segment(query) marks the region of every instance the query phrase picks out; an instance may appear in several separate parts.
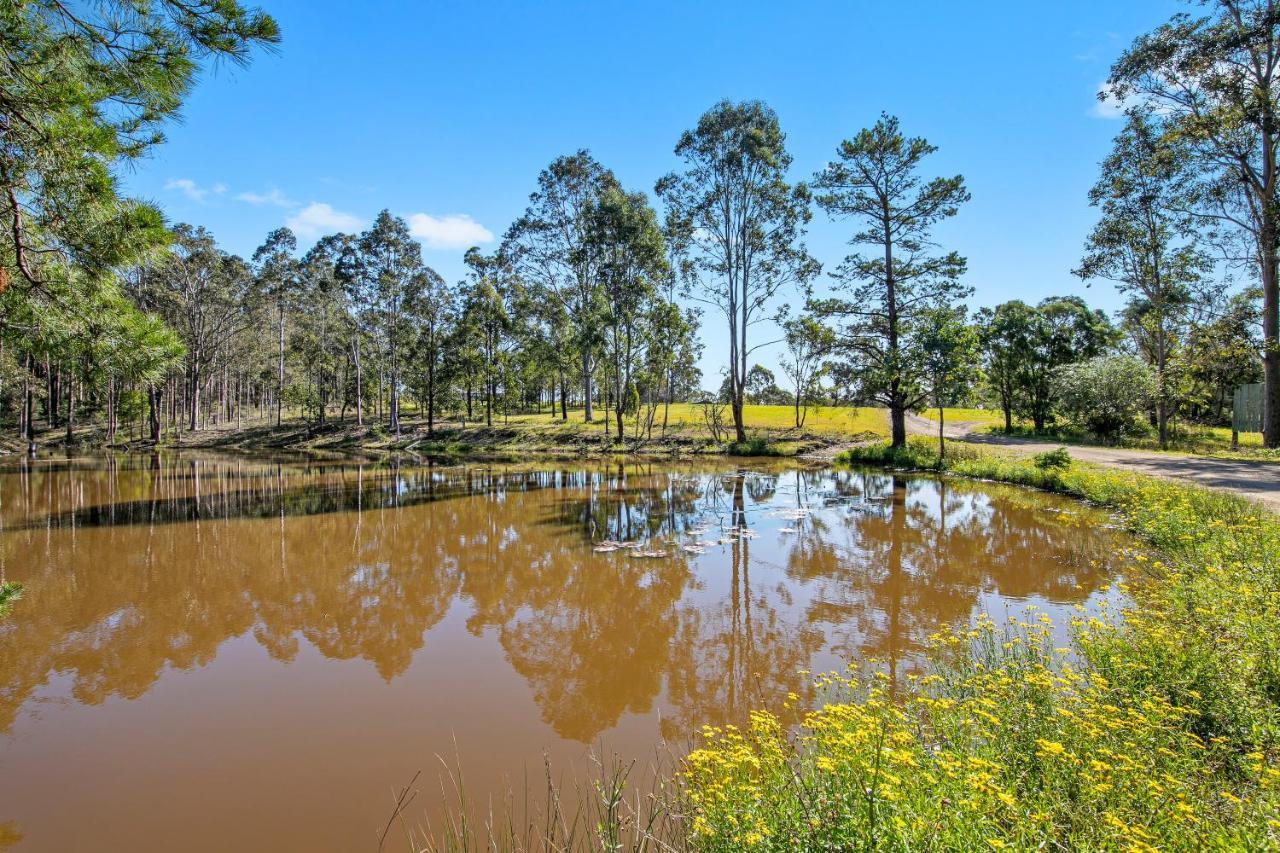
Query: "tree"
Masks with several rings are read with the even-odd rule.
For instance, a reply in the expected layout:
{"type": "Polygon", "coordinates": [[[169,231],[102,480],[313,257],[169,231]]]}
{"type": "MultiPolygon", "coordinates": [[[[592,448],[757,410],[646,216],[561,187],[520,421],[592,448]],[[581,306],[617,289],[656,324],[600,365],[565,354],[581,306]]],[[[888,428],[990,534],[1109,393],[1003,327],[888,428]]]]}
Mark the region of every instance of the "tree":
{"type": "Polygon", "coordinates": [[[420,279],[412,289],[413,295],[406,308],[416,329],[412,351],[411,369],[418,378],[419,397],[425,405],[428,438],[434,436],[435,417],[440,396],[440,378],[443,372],[446,344],[446,330],[453,321],[453,295],[440,275],[427,266],[419,275],[420,279]]]}
{"type": "Polygon", "coordinates": [[[1115,339],[1115,330],[1101,309],[1091,311],[1080,297],[1048,297],[1036,306],[1028,336],[1030,350],[1021,375],[1021,393],[1017,396],[1018,415],[1030,418],[1036,431],[1043,431],[1052,418],[1057,398],[1057,380],[1061,367],[1101,355],[1115,339]]]}
{"type": "Polygon", "coordinates": [[[1265,386],[1264,442],[1267,447],[1280,447],[1280,174],[1280,3],[1276,0],[1210,0],[1215,14],[1197,18],[1181,13],[1152,33],[1140,36],[1113,67],[1108,81],[1112,97],[1138,97],[1161,112],[1171,134],[1189,146],[1203,177],[1198,187],[1199,213],[1216,226],[1243,234],[1250,246],[1243,259],[1256,271],[1262,292],[1263,361],[1265,386]]]}
{"type": "Polygon", "coordinates": [[[835,346],[835,337],[831,329],[813,317],[807,315],[785,321],[783,325],[787,352],[780,361],[783,370],[791,381],[794,391],[794,422],[797,429],[802,428],[807,415],[808,405],[816,390],[816,385],[823,368],[823,361],[835,346]]]}
{"type": "Polygon", "coordinates": [[[194,431],[199,428],[200,398],[205,369],[215,356],[235,335],[249,326],[257,305],[252,276],[244,259],[222,252],[216,245],[212,236],[202,228],[180,225],[174,229],[175,243],[173,252],[154,266],[145,268],[141,277],[139,296],[145,308],[153,309],[172,327],[177,330],[186,348],[186,379],[189,428],[194,431]]]}
{"type": "Polygon", "coordinates": [[[468,339],[467,345],[476,352],[485,390],[485,418],[487,427],[492,425],[493,402],[496,395],[497,381],[502,369],[505,354],[504,345],[511,326],[511,318],[507,310],[507,295],[502,281],[505,259],[500,255],[486,256],[474,248],[467,252],[464,260],[471,269],[471,279],[464,289],[459,326],[468,339]]]}
{"type": "Polygon", "coordinates": [[[978,338],[976,332],[966,321],[966,312],[964,307],[931,306],[920,312],[916,322],[919,326],[915,331],[921,353],[926,387],[938,414],[939,457],[945,459],[944,407],[959,395],[975,379],[978,351],[978,338]]]}
{"type": "Polygon", "coordinates": [[[1142,110],[1131,111],[1125,129],[1117,136],[1112,153],[1103,161],[1100,178],[1090,192],[1090,202],[1101,210],[1101,218],[1087,239],[1085,256],[1076,274],[1085,279],[1102,278],[1113,281],[1128,300],[1125,314],[1139,350],[1153,366],[1157,386],[1154,399],[1160,447],[1168,447],[1170,413],[1175,403],[1170,372],[1172,354],[1187,321],[1196,286],[1212,264],[1199,246],[1193,217],[1187,213],[1185,164],[1187,157],[1183,147],[1162,136],[1160,126],[1142,110]]]}
{"type": "Polygon", "coordinates": [[[322,237],[300,260],[302,288],[299,299],[303,306],[298,316],[299,335],[296,342],[298,355],[307,368],[315,392],[317,420],[323,424],[330,399],[337,396],[342,404],[342,414],[345,418],[346,397],[345,384],[342,380],[343,369],[349,360],[347,343],[352,337],[352,323],[342,282],[338,272],[338,265],[351,240],[350,236],[339,234],[322,237]]]}
{"type": "Polygon", "coordinates": [[[849,296],[819,300],[812,305],[817,314],[842,323],[841,344],[859,366],[865,390],[890,409],[892,446],[901,447],[906,441],[905,414],[924,399],[919,353],[912,335],[917,314],[928,306],[952,303],[972,293],[958,281],[967,264],[958,253],[931,254],[930,230],[937,222],[952,217],[970,197],[961,175],[922,182],[917,172],[926,157],[938,150],[922,138],[905,137],[897,119],[884,114],[875,126],[840,144],[838,157],[814,177],[818,204],[834,218],[852,218],[865,227],[850,238],[851,245],[873,245],[875,254],[849,254],[834,275],[839,287],[849,296]]]}
{"type": "Polygon", "coordinates": [[[1187,356],[1186,372],[1190,386],[1191,404],[1203,419],[1221,426],[1228,418],[1228,410],[1232,403],[1234,391],[1242,385],[1261,381],[1262,375],[1257,336],[1257,293],[1245,291],[1230,298],[1215,306],[1214,316],[1204,322],[1193,323],[1187,334],[1186,350],[1187,356]]]}
{"type": "Polygon", "coordinates": [[[46,294],[59,267],[76,268],[97,284],[103,274],[137,261],[141,251],[167,242],[161,213],[150,205],[121,198],[115,172],[120,164],[141,158],[163,139],[159,127],[178,112],[203,62],[226,59],[243,64],[253,46],[276,44],[280,35],[272,18],[232,0],[157,0],[147,3],[119,0],[70,4],[56,0],[15,0],[0,13],[0,136],[0,221],[0,288],[8,283],[11,271],[25,286],[25,292],[46,294]]]}
{"type": "Polygon", "coordinates": [[[593,421],[592,380],[599,348],[599,318],[601,307],[596,253],[587,250],[589,212],[604,192],[619,188],[616,178],[584,149],[575,154],[557,158],[538,176],[538,189],[531,195],[528,209],[507,231],[503,249],[518,275],[559,305],[570,326],[572,344],[578,358],[584,401],[584,420],[593,421]]]}
{"type": "Polygon", "coordinates": [[[258,285],[264,298],[275,306],[278,341],[277,390],[275,402],[277,427],[282,423],[282,408],[285,384],[285,361],[286,317],[301,286],[301,273],[298,262],[294,255],[297,249],[297,239],[289,228],[279,228],[271,232],[252,257],[258,285]]]}
{"type": "Polygon", "coordinates": [[[423,265],[420,244],[411,237],[406,221],[383,210],[370,228],[359,236],[344,261],[345,275],[364,310],[370,316],[378,331],[380,345],[386,347],[389,391],[388,428],[396,434],[400,434],[400,352],[407,342],[408,327],[405,310],[413,295],[413,288],[422,282],[423,265]]]}
{"type": "Polygon", "coordinates": [[[1000,304],[993,309],[984,308],[978,312],[977,325],[987,386],[994,392],[1004,416],[1006,434],[1013,430],[1013,411],[1020,406],[1020,395],[1026,384],[1027,372],[1035,357],[1032,335],[1036,320],[1036,309],[1018,299],[1000,304]]]}
{"type": "Polygon", "coordinates": [[[780,290],[789,285],[807,285],[821,268],[802,246],[803,231],[810,218],[808,189],[802,184],[792,187],[785,177],[791,161],[775,112],[759,100],[736,104],[723,100],[703,115],[695,128],[682,134],[674,150],[685,168],[659,180],[655,189],[687,238],[690,275],[684,294],[716,307],[726,318],[730,344],[728,380],[736,440],[746,441],[743,413],[744,392],[750,355],[755,349],[748,336],[751,326],[767,318],[766,307],[780,290]]]}
{"type": "Polygon", "coordinates": [[[1155,381],[1151,369],[1137,357],[1125,355],[1095,357],[1088,360],[1064,366],[1057,371],[1062,408],[1073,421],[1086,427],[1100,437],[1114,439],[1133,430],[1138,418],[1148,407],[1155,392],[1155,381]]]}
{"type": "Polygon", "coordinates": [[[624,400],[629,399],[635,388],[636,372],[644,363],[650,346],[661,347],[667,343],[653,339],[651,327],[657,299],[656,284],[667,277],[664,240],[655,214],[642,192],[630,194],[611,188],[589,207],[585,250],[596,256],[590,264],[600,272],[604,347],[614,400],[617,438],[624,438],[624,400]]]}

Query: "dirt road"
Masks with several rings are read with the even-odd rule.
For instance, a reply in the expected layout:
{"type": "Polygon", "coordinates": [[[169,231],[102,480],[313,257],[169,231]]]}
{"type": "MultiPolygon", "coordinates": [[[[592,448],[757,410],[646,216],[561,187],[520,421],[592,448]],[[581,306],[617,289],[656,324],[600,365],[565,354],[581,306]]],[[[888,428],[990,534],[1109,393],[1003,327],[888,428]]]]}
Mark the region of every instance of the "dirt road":
{"type": "MultiPolygon", "coordinates": [[[[1280,463],[1186,455],[1174,453],[1088,446],[1068,445],[1067,449],[1073,458],[1078,460],[1234,492],[1257,502],[1276,512],[1280,512],[1280,463]]],[[[1039,440],[1008,437],[976,431],[978,424],[958,424],[945,426],[947,437],[979,445],[996,447],[1027,455],[1054,449],[1064,445],[1039,440]]],[[[937,436],[937,422],[915,416],[908,416],[908,432],[912,434],[937,436]]]]}

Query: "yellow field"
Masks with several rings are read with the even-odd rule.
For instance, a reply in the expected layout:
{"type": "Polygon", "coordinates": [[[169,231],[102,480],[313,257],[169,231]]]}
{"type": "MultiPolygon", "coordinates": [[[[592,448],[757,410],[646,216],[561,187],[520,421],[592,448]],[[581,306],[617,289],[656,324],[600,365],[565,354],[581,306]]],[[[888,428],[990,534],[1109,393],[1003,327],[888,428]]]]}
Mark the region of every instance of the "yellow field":
{"type": "MultiPolygon", "coordinates": [[[[945,421],[950,424],[967,423],[978,423],[986,425],[1004,425],[1004,416],[1002,411],[998,409],[962,408],[944,408],[944,415],[945,421]]],[[[924,419],[937,421],[937,412],[935,408],[928,410],[923,410],[918,414],[924,419]]]]}
{"type": "MultiPolygon", "coordinates": [[[[777,436],[783,433],[799,433],[824,437],[849,436],[863,434],[887,435],[888,423],[885,411],[877,408],[810,407],[803,428],[797,432],[794,427],[794,409],[788,406],[747,405],[744,410],[746,430],[777,436]]],[[[590,430],[603,431],[603,411],[597,408],[594,413],[596,420],[591,426],[583,422],[581,408],[570,409],[568,422],[553,420],[550,413],[513,415],[508,418],[498,415],[494,417],[494,425],[518,425],[541,432],[549,430],[579,432],[590,430]]],[[[668,430],[681,434],[704,434],[706,430],[701,405],[680,403],[671,405],[668,430]]],[[[628,417],[626,424],[629,434],[634,427],[635,420],[628,417]]],[[[663,412],[659,408],[654,425],[661,425],[663,412]]],[[[731,414],[726,406],[725,421],[731,427],[731,414]]]]}

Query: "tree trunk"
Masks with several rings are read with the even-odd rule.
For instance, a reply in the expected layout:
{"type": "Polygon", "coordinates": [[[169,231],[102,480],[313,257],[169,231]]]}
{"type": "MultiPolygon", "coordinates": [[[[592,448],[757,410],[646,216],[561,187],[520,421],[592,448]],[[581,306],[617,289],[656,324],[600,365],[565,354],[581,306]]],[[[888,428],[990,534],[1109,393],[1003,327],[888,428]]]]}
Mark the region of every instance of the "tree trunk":
{"type": "Polygon", "coordinates": [[[74,396],[75,389],[74,374],[68,371],[66,406],[66,444],[69,449],[72,444],[73,440],[74,416],[74,396]]]}
{"type": "Polygon", "coordinates": [[[944,408],[940,405],[938,406],[939,422],[938,434],[939,440],[939,453],[940,463],[945,457],[945,444],[944,421],[944,408]]]}
{"type": "Polygon", "coordinates": [[[283,301],[278,305],[278,357],[276,407],[276,425],[280,426],[282,422],[282,411],[283,389],[285,358],[285,313],[283,301]]]}
{"type": "Polygon", "coordinates": [[[582,364],[584,396],[584,403],[585,409],[584,418],[585,422],[589,423],[593,421],[592,395],[592,382],[590,360],[590,356],[588,352],[584,351],[581,356],[582,364]]]}
{"type": "Polygon", "coordinates": [[[906,442],[905,413],[905,407],[900,401],[890,406],[891,432],[891,446],[895,448],[903,447],[906,442]]]}
{"type": "Polygon", "coordinates": [[[153,384],[148,384],[149,420],[150,436],[152,443],[158,443],[160,440],[160,427],[161,423],[159,406],[160,390],[153,384]]]}

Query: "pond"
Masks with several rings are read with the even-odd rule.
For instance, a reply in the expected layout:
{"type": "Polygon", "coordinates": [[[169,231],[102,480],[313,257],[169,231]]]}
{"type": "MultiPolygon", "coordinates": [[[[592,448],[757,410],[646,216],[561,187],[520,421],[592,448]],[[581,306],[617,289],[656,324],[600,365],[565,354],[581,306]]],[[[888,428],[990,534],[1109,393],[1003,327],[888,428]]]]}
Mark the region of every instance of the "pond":
{"type": "Polygon", "coordinates": [[[985,611],[1000,621],[1032,604],[1064,624],[1075,606],[1091,607],[1114,577],[1110,561],[1125,543],[1102,512],[1053,496],[1008,487],[781,463],[448,465],[277,461],[177,456],[38,461],[0,467],[0,577],[23,583],[24,594],[0,626],[0,841],[24,850],[374,849],[398,788],[422,770],[411,818],[439,819],[441,773],[461,770],[472,803],[498,802],[543,775],[544,761],[567,775],[589,772],[589,752],[647,766],[663,751],[678,753],[702,725],[743,720],[751,707],[778,707],[790,691],[812,702],[807,675],[873,659],[898,679],[919,670],[929,634],[985,611]]]}

